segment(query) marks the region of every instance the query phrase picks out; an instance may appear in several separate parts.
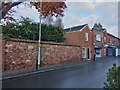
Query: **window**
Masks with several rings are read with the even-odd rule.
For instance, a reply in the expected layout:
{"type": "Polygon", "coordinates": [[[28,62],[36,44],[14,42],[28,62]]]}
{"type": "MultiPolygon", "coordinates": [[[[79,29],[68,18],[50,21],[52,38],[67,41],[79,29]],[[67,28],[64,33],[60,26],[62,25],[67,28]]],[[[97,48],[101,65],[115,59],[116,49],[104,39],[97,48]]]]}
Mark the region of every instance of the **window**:
{"type": "Polygon", "coordinates": [[[88,33],[85,33],[85,41],[88,41],[88,33]]]}
{"type": "Polygon", "coordinates": [[[115,44],[117,44],[117,39],[115,39],[115,44]]]}
{"type": "Polygon", "coordinates": [[[82,58],[86,58],[86,48],[82,48],[82,58]]]}
{"type": "Polygon", "coordinates": [[[104,42],[106,42],[106,37],[104,37],[104,42]]]}
{"type": "Polygon", "coordinates": [[[96,40],[99,41],[101,41],[101,35],[97,34],[96,36],[96,40]]]}
{"type": "Polygon", "coordinates": [[[112,43],[112,39],[110,37],[110,43],[112,43]]]}

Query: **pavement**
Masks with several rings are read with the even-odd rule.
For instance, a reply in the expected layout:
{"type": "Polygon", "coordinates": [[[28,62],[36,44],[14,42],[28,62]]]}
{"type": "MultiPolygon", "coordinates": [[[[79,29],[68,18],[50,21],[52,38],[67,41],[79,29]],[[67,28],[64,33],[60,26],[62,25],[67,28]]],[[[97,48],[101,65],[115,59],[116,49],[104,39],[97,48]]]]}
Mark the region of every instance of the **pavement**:
{"type": "MultiPolygon", "coordinates": [[[[62,69],[75,67],[83,65],[88,64],[95,62],[101,62],[101,60],[103,61],[107,58],[103,58],[105,59],[97,60],[95,61],[91,60],[79,62],[67,64],[63,64],[53,65],[42,67],[40,67],[37,71],[36,69],[30,70],[25,70],[11,71],[2,72],[2,78],[0,78],[0,80],[4,80],[16,78],[21,77],[32,75],[37,74],[44,72],[48,72],[62,69]]],[[[111,57],[107,57],[110,58],[111,58],[111,57]]],[[[113,56],[112,59],[113,58],[114,58],[113,56]]]]}

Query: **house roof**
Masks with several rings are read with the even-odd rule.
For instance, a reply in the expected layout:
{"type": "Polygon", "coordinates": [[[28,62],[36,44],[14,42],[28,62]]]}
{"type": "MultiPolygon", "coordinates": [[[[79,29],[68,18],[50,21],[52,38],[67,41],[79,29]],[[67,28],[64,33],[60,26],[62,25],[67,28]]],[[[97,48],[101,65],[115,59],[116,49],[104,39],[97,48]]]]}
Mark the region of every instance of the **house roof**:
{"type": "Polygon", "coordinates": [[[109,33],[106,33],[109,35],[120,40],[120,38],[113,35],[109,33]]]}
{"type": "Polygon", "coordinates": [[[99,29],[93,28],[90,30],[96,30],[102,32],[103,32],[107,29],[99,29]]]}
{"type": "Polygon", "coordinates": [[[83,24],[85,25],[81,25],[68,28],[64,29],[65,32],[70,32],[77,31],[82,29],[89,24],[83,24]]]}

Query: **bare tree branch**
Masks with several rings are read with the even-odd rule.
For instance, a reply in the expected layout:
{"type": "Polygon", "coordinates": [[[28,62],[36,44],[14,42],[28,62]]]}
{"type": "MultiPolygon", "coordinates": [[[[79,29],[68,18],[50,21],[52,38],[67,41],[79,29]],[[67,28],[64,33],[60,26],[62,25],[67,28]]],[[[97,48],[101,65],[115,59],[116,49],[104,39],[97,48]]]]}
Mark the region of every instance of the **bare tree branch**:
{"type": "Polygon", "coordinates": [[[4,18],[5,16],[11,8],[20,4],[24,2],[25,1],[30,1],[28,0],[20,0],[17,2],[10,2],[6,3],[4,2],[0,2],[0,19],[4,18]]]}

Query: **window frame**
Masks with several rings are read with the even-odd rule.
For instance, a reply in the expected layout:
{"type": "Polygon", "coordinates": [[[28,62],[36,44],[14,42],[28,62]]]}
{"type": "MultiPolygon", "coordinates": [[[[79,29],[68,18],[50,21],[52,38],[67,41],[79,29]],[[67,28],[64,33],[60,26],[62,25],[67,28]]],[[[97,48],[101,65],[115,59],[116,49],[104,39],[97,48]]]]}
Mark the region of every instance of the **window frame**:
{"type": "Polygon", "coordinates": [[[82,47],[82,58],[85,58],[86,58],[86,47],[82,47]],[[83,48],[85,51],[83,53],[83,48]],[[83,57],[83,54],[85,54],[85,56],[83,57]]]}
{"type": "Polygon", "coordinates": [[[104,42],[106,42],[107,41],[105,35],[104,38],[104,42]]]}
{"type": "Polygon", "coordinates": [[[96,41],[99,41],[100,43],[101,39],[101,35],[100,34],[96,34],[96,41]]]}
{"type": "Polygon", "coordinates": [[[85,36],[85,41],[88,41],[89,37],[89,35],[86,31],[85,36]]]}

